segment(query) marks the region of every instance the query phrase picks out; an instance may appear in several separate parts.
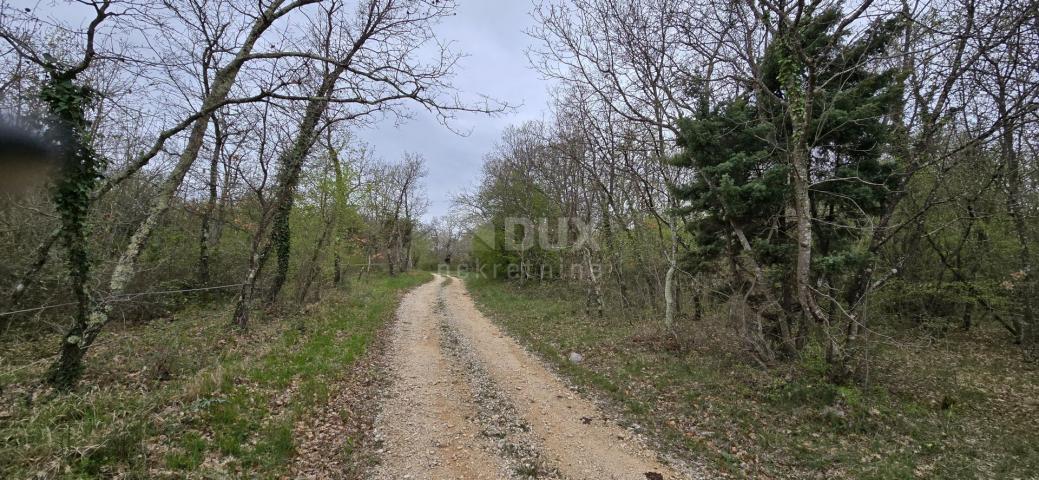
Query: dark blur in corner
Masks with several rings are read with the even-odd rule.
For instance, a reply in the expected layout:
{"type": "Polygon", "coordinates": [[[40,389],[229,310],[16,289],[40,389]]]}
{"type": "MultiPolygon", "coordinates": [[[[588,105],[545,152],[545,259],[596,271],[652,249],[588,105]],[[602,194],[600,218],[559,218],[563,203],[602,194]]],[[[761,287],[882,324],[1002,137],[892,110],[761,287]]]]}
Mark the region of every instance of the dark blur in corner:
{"type": "Polygon", "coordinates": [[[0,194],[18,193],[43,187],[58,165],[58,155],[54,146],[38,135],[13,125],[5,121],[0,121],[0,194]]]}

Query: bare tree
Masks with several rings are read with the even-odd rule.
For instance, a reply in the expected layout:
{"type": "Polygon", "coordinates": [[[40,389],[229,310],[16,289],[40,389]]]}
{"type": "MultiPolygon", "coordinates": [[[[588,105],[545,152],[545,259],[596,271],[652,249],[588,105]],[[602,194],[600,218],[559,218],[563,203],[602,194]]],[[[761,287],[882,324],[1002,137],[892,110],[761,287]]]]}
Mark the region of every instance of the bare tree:
{"type": "Polygon", "coordinates": [[[446,82],[458,56],[442,46],[433,62],[419,62],[416,56],[420,48],[434,39],[433,25],[454,10],[454,2],[365,0],[353,11],[333,5],[325,8],[325,18],[316,42],[319,46],[318,53],[303,55],[319,63],[324,72],[321,82],[313,93],[302,95],[274,95],[278,98],[307,102],[306,112],[300,122],[292,148],[279,159],[279,172],[270,212],[264,216],[255,238],[251,264],[235,309],[235,323],[246,325],[248,308],[255,282],[272,248],[276,250],[278,268],[266,297],[268,305],[276,298],[282,287],[288,267],[289,245],[288,220],[302,162],[319,136],[318,122],[331,105],[336,107],[328,122],[351,121],[381,113],[394,112],[407,102],[413,102],[432,111],[446,122],[457,111],[492,113],[505,108],[485,102],[470,105],[446,94],[452,89],[446,82]]]}
{"type": "MultiPolygon", "coordinates": [[[[275,20],[304,5],[312,3],[317,0],[301,0],[291,3],[276,1],[263,10],[249,29],[246,37],[234,58],[215,73],[213,83],[203,102],[199,112],[172,129],[160,134],[160,141],[134,164],[106,184],[101,186],[94,195],[100,195],[144,165],[161,150],[164,141],[189,125],[194,124],[188,138],[185,149],[164,183],[146,218],[137,229],[116,265],[109,282],[109,296],[118,296],[124,292],[132,277],[134,268],[144,246],[162,216],[170,206],[170,202],[201,149],[212,112],[226,102],[238,73],[249,58],[255,44],[275,20]]],[[[82,369],[82,358],[108,320],[111,309],[111,302],[103,301],[98,305],[92,306],[89,315],[82,315],[74,321],[62,345],[61,353],[53,368],[52,383],[67,388],[74,385],[82,369]]],[[[99,6],[99,22],[105,18],[103,14],[107,6],[106,2],[103,9],[99,6]]],[[[88,61],[74,68],[82,71],[90,65],[88,61]]],[[[88,41],[87,51],[93,56],[93,42],[88,41]]],[[[93,189],[88,188],[83,194],[90,196],[93,189]]],[[[25,55],[36,55],[27,50],[25,55]]],[[[4,39],[14,38],[5,34],[4,39]]]]}

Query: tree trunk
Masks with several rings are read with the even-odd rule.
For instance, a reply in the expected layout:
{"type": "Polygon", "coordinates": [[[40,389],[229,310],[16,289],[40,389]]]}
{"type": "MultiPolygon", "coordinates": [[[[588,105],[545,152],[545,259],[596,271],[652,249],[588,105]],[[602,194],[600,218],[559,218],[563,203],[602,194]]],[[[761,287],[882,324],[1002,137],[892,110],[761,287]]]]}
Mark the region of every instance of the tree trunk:
{"type": "Polygon", "coordinates": [[[340,254],[337,250],[335,253],[334,251],[333,272],[333,285],[337,287],[339,286],[342,279],[341,260],[340,254]]]}
{"type": "Polygon", "coordinates": [[[330,218],[332,231],[333,269],[333,286],[338,287],[342,280],[341,256],[340,251],[344,232],[343,223],[346,212],[348,195],[346,185],[346,181],[340,161],[338,152],[333,144],[331,132],[328,132],[328,146],[327,144],[329,159],[333,168],[334,180],[334,190],[332,214],[330,218]]]}
{"type": "Polygon", "coordinates": [[[797,247],[795,270],[798,303],[808,319],[823,328],[823,337],[826,342],[826,358],[834,370],[833,377],[839,380],[845,378],[847,371],[847,359],[841,345],[837,343],[835,332],[829,332],[830,318],[817,303],[812,288],[813,224],[811,199],[809,191],[811,183],[810,170],[811,153],[808,144],[809,127],[812,116],[812,97],[814,90],[814,76],[810,67],[806,67],[794,32],[788,32],[786,42],[788,59],[781,66],[780,77],[792,130],[789,144],[788,161],[791,167],[790,175],[797,247]],[[802,76],[808,77],[802,81],[802,76]]]}
{"type": "MultiPolygon", "coordinates": [[[[284,1],[276,0],[255,21],[248,36],[234,59],[216,73],[210,92],[203,101],[202,111],[206,112],[195,121],[183,151],[178,161],[161,186],[157,197],[153,200],[145,220],[138,226],[118,260],[109,281],[109,298],[117,297],[124,292],[133,277],[137,262],[152,233],[169,207],[186,174],[194,163],[202,146],[214,106],[223,102],[227,97],[241,68],[256,42],[277,17],[278,8],[284,1]]],[[[111,301],[105,301],[95,306],[84,322],[78,319],[66,336],[66,340],[53,367],[64,378],[68,377],[73,384],[82,370],[81,364],[82,358],[100,331],[108,323],[113,305],[111,301]]]]}
{"type": "Polygon", "coordinates": [[[70,329],[63,338],[58,361],[52,367],[48,375],[48,383],[61,390],[71,390],[82,373],[82,358],[90,342],[84,342],[84,332],[89,321],[90,299],[86,289],[90,274],[90,261],[88,255],[85,223],[90,204],[89,195],[94,187],[103,167],[87,136],[86,129],[88,125],[84,111],[84,102],[75,101],[51,100],[63,93],[75,92],[77,87],[73,82],[76,75],[60,75],[52,72],[53,78],[45,88],[55,95],[45,96],[50,111],[57,119],[56,130],[60,132],[65,140],[62,145],[62,176],[55,189],[54,200],[61,219],[61,237],[67,252],[67,262],[70,285],[76,304],[76,313],[70,329]]]}
{"type": "Polygon", "coordinates": [[[666,272],[665,277],[664,295],[665,297],[665,309],[664,326],[668,332],[674,332],[675,303],[674,278],[676,267],[673,259],[669,259],[669,267],[666,272]]]}
{"type": "Polygon", "coordinates": [[[248,309],[259,273],[271,248],[277,249],[279,269],[274,282],[267,295],[268,302],[277,296],[283,286],[288,267],[291,240],[290,235],[289,220],[301,170],[305,159],[317,138],[317,126],[329,103],[328,98],[340,76],[346,69],[348,62],[342,62],[325,75],[321,84],[307,104],[306,110],[297,130],[297,135],[291,148],[282,155],[277,164],[281,165],[269,215],[270,221],[262,221],[254,236],[252,261],[246,279],[237,298],[234,317],[234,322],[242,328],[248,324],[248,309]],[[269,233],[265,231],[268,224],[272,225],[269,233]]]}
{"type": "Polygon", "coordinates": [[[208,191],[209,195],[201,220],[201,226],[199,242],[198,281],[200,286],[207,286],[210,282],[210,247],[214,244],[212,224],[217,202],[218,169],[224,140],[221,129],[219,118],[214,117],[214,129],[215,141],[209,170],[208,191]]]}
{"type": "Polygon", "coordinates": [[[335,217],[330,216],[314,249],[307,265],[298,297],[298,302],[301,304],[305,303],[310,288],[314,280],[317,276],[317,272],[319,269],[319,258],[322,251],[327,242],[334,225],[332,218],[335,217]]]}
{"type": "Polygon", "coordinates": [[[1012,221],[1018,246],[1017,254],[1019,265],[1019,279],[1015,281],[1019,286],[1016,292],[1022,307],[1022,319],[1014,319],[1017,326],[1017,342],[1022,344],[1035,340],[1034,335],[1035,326],[1034,297],[1032,285],[1034,274],[1032,270],[1032,259],[1029,246],[1029,236],[1025,213],[1022,207],[1022,196],[1023,186],[1020,163],[1014,144],[1014,125],[1009,119],[1006,105],[1005,86],[1001,84],[1000,89],[1001,96],[997,99],[1000,116],[1005,119],[1002,124],[1001,151],[1006,169],[1007,195],[1007,209],[1012,221]]]}
{"type": "Polygon", "coordinates": [[[249,320],[248,301],[252,296],[256,282],[266,263],[271,248],[271,244],[262,245],[258,244],[259,238],[255,238],[253,246],[253,252],[250,258],[250,266],[245,280],[242,285],[232,318],[234,324],[240,328],[246,328],[249,320]]]}
{"type": "Polygon", "coordinates": [[[16,285],[13,290],[10,299],[12,306],[18,306],[25,292],[28,288],[35,281],[36,277],[46,264],[48,260],[51,248],[61,236],[62,229],[59,227],[51,232],[36,248],[32,256],[33,260],[16,285]]]}
{"type": "Polygon", "coordinates": [[[274,207],[275,211],[271,233],[271,240],[277,261],[275,273],[265,300],[265,305],[268,309],[273,306],[288,277],[288,271],[290,267],[291,245],[291,229],[290,220],[291,212],[294,202],[295,185],[293,185],[291,194],[285,200],[274,207]]]}
{"type": "Polygon", "coordinates": [[[599,278],[595,272],[595,267],[592,262],[592,256],[589,247],[584,247],[585,260],[588,270],[589,280],[588,299],[587,304],[595,309],[598,317],[604,317],[604,302],[599,278]]]}

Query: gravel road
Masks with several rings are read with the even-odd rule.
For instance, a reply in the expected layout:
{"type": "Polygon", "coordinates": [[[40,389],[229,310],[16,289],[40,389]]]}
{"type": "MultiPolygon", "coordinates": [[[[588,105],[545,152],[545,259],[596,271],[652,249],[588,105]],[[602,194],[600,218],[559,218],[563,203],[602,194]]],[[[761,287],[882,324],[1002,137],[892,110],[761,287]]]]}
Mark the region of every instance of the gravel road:
{"type": "Polygon", "coordinates": [[[460,279],[439,277],[407,294],[399,308],[388,353],[389,368],[392,379],[374,426],[379,462],[371,476],[376,479],[485,479],[552,478],[579,480],[634,479],[648,480],[692,478],[662,463],[638,435],[619,426],[592,403],[570,389],[540,362],[478,311],[460,279]]]}

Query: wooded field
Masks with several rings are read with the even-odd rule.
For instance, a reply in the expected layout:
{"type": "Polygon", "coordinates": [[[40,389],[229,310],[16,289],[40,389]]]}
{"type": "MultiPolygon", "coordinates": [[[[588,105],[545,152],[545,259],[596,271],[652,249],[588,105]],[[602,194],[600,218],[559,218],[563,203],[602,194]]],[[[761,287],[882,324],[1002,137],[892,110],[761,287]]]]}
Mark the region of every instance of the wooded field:
{"type": "Polygon", "coordinates": [[[451,214],[431,217],[423,179],[443,161],[418,151],[387,161],[356,135],[361,128],[390,128],[424,109],[451,130],[457,115],[508,116],[513,105],[454,88],[466,45],[454,45],[438,25],[458,8],[452,0],[170,0],[78,0],[47,6],[0,0],[0,114],[4,180],[0,198],[0,476],[112,476],[210,470],[210,451],[235,459],[219,467],[237,475],[291,471],[293,426],[331,395],[322,390],[281,423],[262,422],[268,444],[239,447],[256,427],[240,417],[308,378],[338,379],[325,362],[354,362],[391,315],[397,293],[437,270],[470,278],[479,305],[577,385],[599,395],[682,455],[703,460],[717,475],[758,477],[1029,477],[1039,468],[1039,286],[1039,4],[1034,0],[541,0],[531,3],[529,65],[554,85],[544,118],[504,130],[472,188],[455,196],[451,214]],[[222,418],[227,429],[212,431],[132,417],[132,411],[155,415],[167,408],[192,409],[191,420],[222,418]],[[269,366],[267,358],[298,362],[290,372],[269,366]],[[571,350],[589,355],[586,363],[564,361],[571,350]],[[873,469],[871,455],[901,458],[873,469]],[[880,441],[911,445],[892,453],[880,441]],[[326,342],[353,352],[339,357],[326,342]],[[239,392],[250,381],[264,388],[239,392]]]}
{"type": "Polygon", "coordinates": [[[835,383],[856,381],[863,373],[863,341],[878,324],[916,324],[941,332],[993,321],[1003,327],[1009,355],[1027,354],[1035,344],[1036,156],[1037,22],[1034,2],[759,3],[577,1],[536,7],[534,66],[560,82],[551,120],[519,125],[507,132],[488,159],[480,189],[460,199],[503,238],[523,234],[521,226],[507,232],[509,218],[536,219],[529,224],[557,239],[557,217],[596,226],[594,240],[577,249],[545,248],[538,242],[523,250],[477,240],[471,255],[485,264],[525,263],[519,281],[540,277],[541,267],[586,285],[588,306],[596,311],[649,308],[669,331],[708,312],[730,316],[748,356],[765,366],[801,355],[809,347],[821,348],[835,383]],[[598,266],[575,272],[571,265],[598,266]]]}

